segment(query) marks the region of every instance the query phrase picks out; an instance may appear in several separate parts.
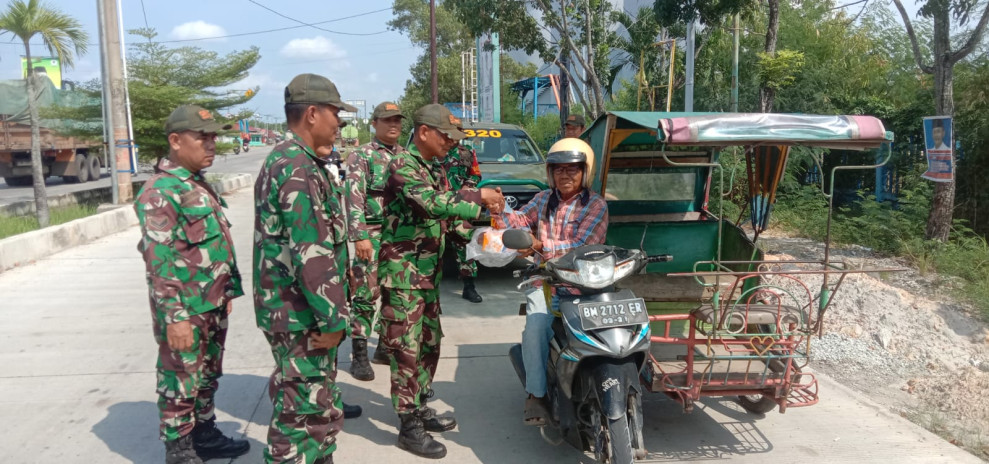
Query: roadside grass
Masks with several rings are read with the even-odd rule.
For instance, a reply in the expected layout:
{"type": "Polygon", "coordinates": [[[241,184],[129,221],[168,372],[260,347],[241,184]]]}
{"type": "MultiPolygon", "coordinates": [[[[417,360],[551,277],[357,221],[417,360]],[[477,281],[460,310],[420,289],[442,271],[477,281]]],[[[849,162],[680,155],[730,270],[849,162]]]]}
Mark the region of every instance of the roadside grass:
{"type": "MultiPolygon", "coordinates": [[[[55,225],[62,224],[77,219],[93,215],[97,210],[97,205],[93,204],[81,204],[54,208],[50,209],[50,221],[51,225],[55,225]]],[[[8,217],[0,217],[0,239],[39,229],[39,225],[35,216],[30,216],[8,217]]]]}
{"type": "Polygon", "coordinates": [[[926,430],[937,435],[946,441],[965,450],[982,459],[989,457],[989,447],[986,432],[981,426],[973,430],[965,430],[953,425],[947,413],[930,406],[922,406],[899,411],[900,416],[922,427],[926,430]]]}
{"type": "MultiPolygon", "coordinates": [[[[953,226],[950,239],[947,243],[925,240],[924,235],[929,206],[929,191],[901,191],[899,206],[895,208],[886,203],[879,203],[870,195],[862,195],[858,202],[848,206],[836,207],[832,222],[832,242],[837,245],[858,245],[870,248],[884,255],[904,258],[922,274],[935,273],[960,279],[960,291],[957,295],[961,300],[976,307],[984,320],[989,320],[989,244],[985,238],[976,234],[959,220],[953,226]]],[[[822,241],[826,239],[827,223],[827,203],[817,188],[804,186],[780,195],[772,217],[774,225],[796,235],[822,241]]]]}

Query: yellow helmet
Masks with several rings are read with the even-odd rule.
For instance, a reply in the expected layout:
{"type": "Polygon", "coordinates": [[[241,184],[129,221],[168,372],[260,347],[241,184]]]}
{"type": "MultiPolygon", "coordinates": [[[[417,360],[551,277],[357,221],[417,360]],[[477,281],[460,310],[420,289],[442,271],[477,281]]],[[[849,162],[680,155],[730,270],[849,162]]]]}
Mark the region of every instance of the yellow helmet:
{"type": "Polygon", "coordinates": [[[563,138],[552,145],[549,150],[546,160],[547,164],[547,177],[550,188],[555,188],[552,172],[552,165],[557,164],[584,163],[583,176],[583,187],[588,189],[592,186],[593,177],[594,155],[593,151],[587,143],[578,138],[563,138]]]}

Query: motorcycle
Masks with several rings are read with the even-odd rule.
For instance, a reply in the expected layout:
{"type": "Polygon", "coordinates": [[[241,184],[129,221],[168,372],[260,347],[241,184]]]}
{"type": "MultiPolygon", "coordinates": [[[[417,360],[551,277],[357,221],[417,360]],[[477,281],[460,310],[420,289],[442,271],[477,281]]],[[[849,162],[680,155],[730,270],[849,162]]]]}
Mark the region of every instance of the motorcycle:
{"type": "MultiPolygon", "coordinates": [[[[526,295],[526,313],[547,312],[547,300],[543,285],[576,287],[582,295],[559,297],[559,317],[554,320],[547,371],[547,406],[550,413],[546,425],[541,427],[541,435],[553,445],[565,440],[580,451],[593,451],[597,460],[614,464],[628,464],[646,457],[643,435],[642,396],[646,391],[640,382],[640,372],[649,353],[651,331],[645,302],[628,289],[615,291],[614,283],[638,273],[649,263],[671,261],[671,255],[647,256],[644,251],[605,245],[587,245],[576,248],[562,257],[513,273],[526,279],[517,286],[526,295]]],[[[521,230],[506,230],[502,239],[506,247],[519,250],[532,247],[531,234],[521,230]]],[[[521,344],[514,344],[509,351],[511,361],[523,385],[525,378],[521,344]]]]}
{"type": "Polygon", "coordinates": [[[243,143],[243,150],[245,153],[249,152],[250,147],[249,146],[249,141],[245,140],[243,143]]]}
{"type": "Polygon", "coordinates": [[[233,151],[235,155],[239,154],[241,151],[241,145],[238,143],[234,143],[233,151]]]}

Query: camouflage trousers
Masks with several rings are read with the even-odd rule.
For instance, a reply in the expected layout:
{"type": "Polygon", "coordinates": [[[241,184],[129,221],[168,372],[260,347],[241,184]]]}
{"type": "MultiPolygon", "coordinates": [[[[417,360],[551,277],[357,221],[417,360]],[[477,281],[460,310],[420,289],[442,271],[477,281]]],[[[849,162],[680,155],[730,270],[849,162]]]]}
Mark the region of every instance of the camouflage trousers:
{"type": "MultiPolygon", "coordinates": [[[[476,261],[472,260],[468,261],[466,257],[466,246],[455,246],[459,277],[460,279],[469,278],[476,278],[478,269],[476,261]]],[[[447,243],[453,243],[452,241],[448,240],[447,243]]]]}
{"type": "Polygon", "coordinates": [[[381,226],[375,226],[368,231],[373,250],[370,263],[355,257],[350,267],[349,282],[349,287],[352,291],[351,298],[351,339],[366,339],[372,334],[372,323],[374,332],[381,333],[380,321],[374,321],[377,314],[376,306],[380,298],[380,291],[378,283],[378,263],[381,240],[381,226]]]}
{"type": "Polygon", "coordinates": [[[155,332],[158,345],[157,374],[157,388],[160,423],[160,438],[164,441],[172,441],[189,434],[198,421],[214,419],[214,398],[222,372],[222,360],[228,323],[226,311],[221,308],[189,317],[193,332],[193,344],[189,351],[176,351],[169,348],[164,326],[155,332]]]}
{"type": "Polygon", "coordinates": [[[324,457],[332,454],[336,449],[336,436],[343,427],[343,414],[340,388],[335,384],[336,372],[336,349],[315,349],[311,347],[310,335],[314,332],[265,333],[275,361],[275,368],[269,380],[268,392],[273,405],[273,410],[264,457],[266,463],[288,463],[311,464],[324,457]]]}
{"type": "Polygon", "coordinates": [[[413,290],[382,287],[382,307],[381,311],[382,331],[381,345],[386,348],[390,359],[391,375],[391,397],[394,408],[400,414],[413,412],[421,407],[420,394],[429,390],[436,369],[440,354],[440,341],[442,334],[439,317],[440,313],[439,290],[413,290]]]}

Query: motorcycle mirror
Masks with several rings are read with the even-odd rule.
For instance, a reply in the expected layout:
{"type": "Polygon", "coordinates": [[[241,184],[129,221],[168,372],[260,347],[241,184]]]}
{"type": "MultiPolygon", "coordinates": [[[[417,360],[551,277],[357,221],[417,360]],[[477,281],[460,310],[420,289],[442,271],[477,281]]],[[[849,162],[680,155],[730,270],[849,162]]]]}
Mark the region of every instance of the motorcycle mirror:
{"type": "Polygon", "coordinates": [[[522,250],[530,248],[533,244],[531,234],[526,231],[518,229],[509,229],[504,232],[502,236],[502,241],[507,248],[522,250]]]}

